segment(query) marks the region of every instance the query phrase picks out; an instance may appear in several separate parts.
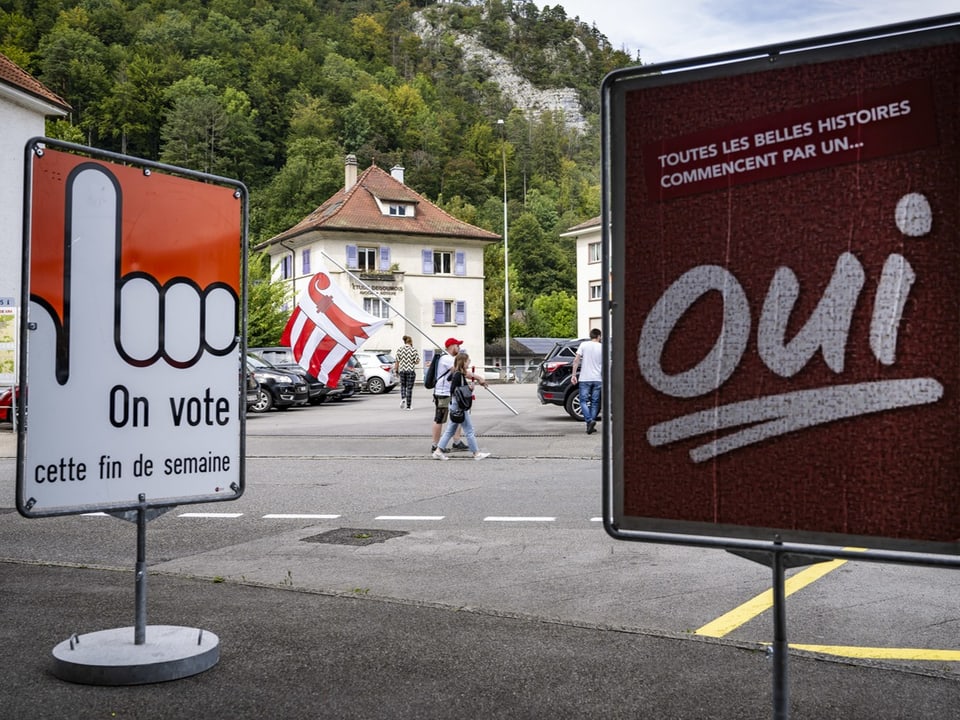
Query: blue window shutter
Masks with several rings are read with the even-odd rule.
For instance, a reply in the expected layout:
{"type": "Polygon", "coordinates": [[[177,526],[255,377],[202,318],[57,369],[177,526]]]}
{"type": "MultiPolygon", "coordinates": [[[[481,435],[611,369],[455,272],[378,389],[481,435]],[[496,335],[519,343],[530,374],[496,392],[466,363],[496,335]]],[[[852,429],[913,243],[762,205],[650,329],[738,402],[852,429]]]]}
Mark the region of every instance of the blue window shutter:
{"type": "Polygon", "coordinates": [[[308,248],[302,250],[302,271],[304,275],[311,275],[310,264],[310,249],[308,248]]]}
{"type": "Polygon", "coordinates": [[[445,309],[443,300],[434,300],[434,324],[443,324],[445,320],[444,313],[444,309],[445,309]]]}
{"type": "Polygon", "coordinates": [[[455,320],[457,325],[462,325],[466,324],[466,301],[458,300],[456,303],[456,315],[455,320]]]}
{"type": "Polygon", "coordinates": [[[359,269],[358,260],[358,253],[357,246],[353,245],[346,245],[346,253],[347,269],[359,269]]]}
{"type": "Polygon", "coordinates": [[[388,272],[391,266],[390,255],[390,250],[389,246],[381,246],[379,249],[379,268],[381,272],[388,272]]]}
{"type": "Polygon", "coordinates": [[[433,253],[431,249],[422,249],[422,270],[423,274],[433,274],[433,253]]]}
{"type": "Polygon", "coordinates": [[[455,251],[455,275],[462,276],[467,275],[466,266],[466,253],[463,251],[455,251]]]}

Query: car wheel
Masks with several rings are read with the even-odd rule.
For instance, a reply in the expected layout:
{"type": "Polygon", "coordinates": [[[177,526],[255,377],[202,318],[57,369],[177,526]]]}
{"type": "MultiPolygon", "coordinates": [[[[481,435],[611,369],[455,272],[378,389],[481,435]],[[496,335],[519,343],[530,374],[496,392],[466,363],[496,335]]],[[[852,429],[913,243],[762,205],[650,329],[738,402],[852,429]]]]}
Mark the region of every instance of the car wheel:
{"type": "Polygon", "coordinates": [[[377,377],[371,377],[368,382],[368,391],[372,394],[380,394],[384,392],[385,388],[385,383],[381,378],[377,377]]]}
{"type": "Polygon", "coordinates": [[[250,411],[256,413],[264,413],[269,411],[273,407],[274,403],[273,398],[270,392],[262,388],[258,392],[258,397],[257,402],[250,406],[250,411]]]}
{"type": "Polygon", "coordinates": [[[583,418],[580,402],[579,393],[575,386],[567,395],[564,405],[566,412],[575,420],[582,422],[583,418]]]}

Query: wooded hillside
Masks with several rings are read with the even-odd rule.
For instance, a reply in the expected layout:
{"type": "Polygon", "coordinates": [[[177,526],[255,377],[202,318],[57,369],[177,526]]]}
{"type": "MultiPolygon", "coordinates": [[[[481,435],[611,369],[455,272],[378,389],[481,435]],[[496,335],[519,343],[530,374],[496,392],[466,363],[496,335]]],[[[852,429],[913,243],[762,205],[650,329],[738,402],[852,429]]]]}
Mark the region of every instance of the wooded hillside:
{"type": "MultiPolygon", "coordinates": [[[[575,269],[572,244],[559,238],[560,232],[599,213],[599,85],[605,73],[632,62],[597,30],[567,16],[560,5],[539,9],[536,3],[512,0],[449,3],[385,0],[0,0],[0,50],[70,103],[74,111],[68,120],[49,124],[49,136],[238,179],[251,189],[250,239],[254,244],[296,223],[342,186],[344,155],[356,153],[361,170],[374,161],[383,168],[404,165],[407,184],[459,218],[501,234],[503,221],[503,155],[505,151],[510,232],[512,335],[573,335],[575,269]],[[453,33],[464,33],[505,58],[514,71],[538,87],[568,87],[578,91],[587,130],[568,129],[560,112],[534,112],[514,106],[487,69],[465,59],[453,33]],[[421,38],[415,30],[425,22],[440,31],[421,38]]],[[[502,246],[487,249],[487,338],[503,336],[502,246]]]]}

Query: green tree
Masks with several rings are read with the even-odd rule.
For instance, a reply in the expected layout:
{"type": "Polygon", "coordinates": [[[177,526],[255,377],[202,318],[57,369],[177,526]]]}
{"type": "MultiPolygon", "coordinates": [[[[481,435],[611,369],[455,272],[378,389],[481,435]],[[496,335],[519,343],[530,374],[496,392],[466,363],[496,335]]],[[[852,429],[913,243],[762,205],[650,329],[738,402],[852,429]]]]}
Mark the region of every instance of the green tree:
{"type": "Polygon", "coordinates": [[[557,241],[551,242],[532,213],[524,212],[509,227],[509,248],[511,267],[515,266],[522,279],[523,286],[528,295],[533,297],[558,291],[572,292],[575,288],[576,278],[575,266],[569,253],[563,245],[557,241]]]}
{"type": "Polygon", "coordinates": [[[111,84],[109,70],[111,63],[107,47],[95,36],[88,31],[89,19],[83,9],[75,8],[70,11],[62,13],[54,27],[41,43],[39,50],[42,82],[54,92],[69,102],[73,109],[74,120],[84,131],[90,142],[95,141],[98,122],[97,111],[101,98],[107,93],[111,84]]]}
{"type": "Polygon", "coordinates": [[[263,149],[254,127],[256,116],[244,91],[229,87],[221,92],[193,75],[173,84],[169,93],[172,104],[161,132],[164,144],[161,157],[164,162],[200,171],[246,180],[263,158],[263,149]]]}
{"type": "Polygon", "coordinates": [[[290,284],[284,281],[272,281],[269,257],[264,254],[252,254],[248,259],[247,316],[247,342],[250,347],[261,347],[277,345],[291,313],[283,306],[291,300],[290,284]]]}
{"type": "Polygon", "coordinates": [[[261,191],[253,196],[251,203],[251,234],[255,242],[265,240],[297,223],[338,190],[343,184],[343,148],[330,139],[310,138],[299,138],[290,145],[288,157],[284,166],[261,191]]]}
{"type": "Polygon", "coordinates": [[[533,300],[531,308],[528,314],[528,330],[534,337],[574,337],[577,331],[577,300],[575,295],[560,290],[549,294],[538,296],[533,300]]]}

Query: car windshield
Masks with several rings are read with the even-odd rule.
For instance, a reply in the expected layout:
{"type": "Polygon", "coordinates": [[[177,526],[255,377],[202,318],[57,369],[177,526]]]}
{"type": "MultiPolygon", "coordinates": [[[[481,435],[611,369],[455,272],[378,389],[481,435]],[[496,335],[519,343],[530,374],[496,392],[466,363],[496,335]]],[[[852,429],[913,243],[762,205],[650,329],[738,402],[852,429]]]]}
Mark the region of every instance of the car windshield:
{"type": "Polygon", "coordinates": [[[249,364],[255,367],[260,368],[268,369],[274,367],[270,364],[258,356],[251,353],[247,355],[249,364]]]}

